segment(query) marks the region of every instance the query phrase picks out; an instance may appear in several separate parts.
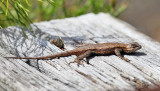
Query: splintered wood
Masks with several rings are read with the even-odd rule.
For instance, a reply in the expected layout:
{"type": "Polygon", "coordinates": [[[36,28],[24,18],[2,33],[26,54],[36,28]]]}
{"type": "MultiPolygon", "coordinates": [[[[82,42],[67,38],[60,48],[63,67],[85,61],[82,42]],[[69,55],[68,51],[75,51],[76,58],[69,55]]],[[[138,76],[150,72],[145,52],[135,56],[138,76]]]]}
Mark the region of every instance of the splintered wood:
{"type": "Polygon", "coordinates": [[[128,24],[120,20],[116,19],[111,16],[107,14],[101,13],[96,15],[91,13],[81,16],[72,18],[60,19],[48,21],[32,24],[30,28],[31,28],[35,35],[25,30],[28,37],[28,39],[24,38],[22,34],[22,30],[18,27],[11,27],[4,29],[0,30],[0,44],[1,48],[0,55],[1,53],[0,70],[0,90],[9,90],[26,91],[30,90],[37,91],[41,90],[45,91],[49,90],[56,91],[95,91],[118,90],[142,90],[148,88],[158,87],[160,84],[160,43],[154,41],[150,38],[143,34],[138,32],[137,30],[128,24]],[[28,57],[33,57],[44,56],[58,53],[64,51],[50,43],[50,41],[58,38],[62,38],[64,43],[65,50],[70,50],[81,44],[117,42],[122,43],[128,43],[137,42],[143,47],[138,52],[129,55],[125,55],[125,57],[132,61],[127,62],[119,58],[114,55],[104,56],[96,56],[90,59],[90,66],[84,61],[83,65],[78,67],[77,64],[68,65],[68,63],[74,60],[76,56],[63,57],[59,59],[45,60],[28,60],[12,59],[8,59],[2,58],[7,56],[28,57]]]}

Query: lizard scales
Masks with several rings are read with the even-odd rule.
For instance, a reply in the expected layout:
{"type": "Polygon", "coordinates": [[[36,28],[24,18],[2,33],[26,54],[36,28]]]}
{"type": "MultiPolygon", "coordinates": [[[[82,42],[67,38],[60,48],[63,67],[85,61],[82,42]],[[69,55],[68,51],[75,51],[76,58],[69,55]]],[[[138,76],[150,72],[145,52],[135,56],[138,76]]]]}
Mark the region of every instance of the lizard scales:
{"type": "Polygon", "coordinates": [[[115,54],[120,58],[126,61],[130,61],[128,59],[123,57],[121,54],[122,52],[127,53],[131,53],[136,51],[140,49],[141,49],[141,45],[140,45],[136,42],[135,42],[130,44],[118,43],[104,43],[90,44],[86,44],[82,46],[69,51],[67,51],[60,53],[47,56],[39,57],[4,57],[6,58],[21,59],[35,59],[39,60],[42,59],[42,60],[46,59],[50,59],[62,57],[66,57],[68,56],[75,55],[79,56],[75,59],[75,61],[69,63],[77,62],[75,63],[78,63],[78,65],[83,63],[80,61],[84,58],[88,58],[89,57],[93,54],[98,55],[102,55],[115,54]]]}

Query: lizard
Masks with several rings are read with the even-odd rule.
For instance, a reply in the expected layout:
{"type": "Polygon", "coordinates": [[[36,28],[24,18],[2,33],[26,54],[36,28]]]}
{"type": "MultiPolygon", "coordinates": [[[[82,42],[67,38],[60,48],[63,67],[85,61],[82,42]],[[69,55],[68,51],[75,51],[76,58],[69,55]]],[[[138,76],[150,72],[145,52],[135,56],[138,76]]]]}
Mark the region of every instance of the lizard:
{"type": "MultiPolygon", "coordinates": [[[[78,66],[84,63],[83,62],[82,60],[85,58],[88,58],[93,55],[107,55],[114,54],[119,57],[119,58],[128,62],[130,61],[129,59],[125,58],[122,54],[122,53],[126,53],[127,54],[132,53],[140,49],[141,49],[142,46],[136,42],[130,43],[131,44],[120,43],[114,42],[116,43],[105,43],[89,44],[85,44],[79,47],[72,50],[61,52],[63,53],[59,53],[47,56],[37,57],[6,57],[4,58],[20,59],[32,59],[41,60],[45,60],[49,59],[50,60],[55,58],[64,57],[70,56],[73,55],[77,55],[77,57],[74,61],[70,62],[69,63],[69,64],[73,63],[77,63],[78,66]]],[[[87,64],[89,64],[89,62],[87,59],[87,64]]]]}

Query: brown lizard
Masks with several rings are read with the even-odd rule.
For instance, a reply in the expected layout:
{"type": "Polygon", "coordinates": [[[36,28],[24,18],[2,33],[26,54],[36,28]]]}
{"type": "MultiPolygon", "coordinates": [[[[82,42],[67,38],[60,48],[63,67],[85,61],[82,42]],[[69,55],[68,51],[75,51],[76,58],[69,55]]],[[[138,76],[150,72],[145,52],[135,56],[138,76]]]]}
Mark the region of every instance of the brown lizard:
{"type": "MultiPolygon", "coordinates": [[[[83,60],[83,58],[87,58],[91,56],[92,55],[105,55],[114,54],[120,58],[126,61],[130,61],[130,60],[122,56],[121,53],[132,53],[140,49],[141,49],[141,45],[136,42],[130,44],[118,43],[104,43],[90,44],[86,44],[75,49],[68,51],[67,51],[60,53],[47,56],[39,57],[4,57],[6,58],[21,59],[36,59],[38,60],[43,59],[41,60],[50,59],[62,57],[65,57],[73,55],[77,55],[78,56],[74,61],[69,63],[69,64],[72,63],[76,62],[77,64],[78,65],[84,63],[80,60],[83,60]]],[[[88,60],[87,63],[89,63],[88,60]]]]}

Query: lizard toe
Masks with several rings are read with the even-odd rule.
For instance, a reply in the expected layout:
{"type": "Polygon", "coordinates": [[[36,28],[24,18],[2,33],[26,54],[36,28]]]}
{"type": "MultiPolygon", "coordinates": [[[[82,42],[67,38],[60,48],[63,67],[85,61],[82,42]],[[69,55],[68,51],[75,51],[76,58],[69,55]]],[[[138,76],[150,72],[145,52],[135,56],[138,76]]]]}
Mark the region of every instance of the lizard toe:
{"type": "Polygon", "coordinates": [[[77,66],[84,64],[82,63],[84,62],[78,59],[73,60],[75,61],[69,62],[69,66],[71,63],[77,63],[77,66]]]}

